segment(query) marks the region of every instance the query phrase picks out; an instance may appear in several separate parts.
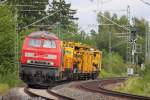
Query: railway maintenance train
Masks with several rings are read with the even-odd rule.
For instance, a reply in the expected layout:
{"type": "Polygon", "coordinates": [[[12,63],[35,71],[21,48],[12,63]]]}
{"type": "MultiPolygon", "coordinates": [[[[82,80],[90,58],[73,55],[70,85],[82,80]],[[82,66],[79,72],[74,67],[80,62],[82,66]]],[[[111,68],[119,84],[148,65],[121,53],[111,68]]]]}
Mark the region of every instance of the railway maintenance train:
{"type": "Polygon", "coordinates": [[[37,85],[48,86],[56,82],[64,80],[77,80],[94,79],[98,76],[101,69],[102,53],[102,52],[85,44],[74,42],[70,42],[62,41],[54,34],[44,31],[38,31],[30,34],[25,38],[21,53],[20,78],[29,86],[37,85]]]}

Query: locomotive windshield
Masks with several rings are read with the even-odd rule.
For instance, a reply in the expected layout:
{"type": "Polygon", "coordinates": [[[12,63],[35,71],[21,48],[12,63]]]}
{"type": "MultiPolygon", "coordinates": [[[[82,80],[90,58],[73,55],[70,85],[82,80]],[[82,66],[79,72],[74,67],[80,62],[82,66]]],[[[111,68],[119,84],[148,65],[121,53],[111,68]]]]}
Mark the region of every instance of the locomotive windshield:
{"type": "Polygon", "coordinates": [[[29,46],[36,47],[40,47],[41,45],[41,40],[37,39],[33,39],[31,38],[29,42],[29,46]]]}
{"type": "Polygon", "coordinates": [[[56,44],[54,40],[46,40],[36,39],[30,38],[29,42],[29,46],[36,47],[50,48],[56,48],[56,44]]]}
{"type": "Polygon", "coordinates": [[[44,48],[56,48],[56,46],[55,41],[51,40],[44,40],[43,45],[44,48]]]}

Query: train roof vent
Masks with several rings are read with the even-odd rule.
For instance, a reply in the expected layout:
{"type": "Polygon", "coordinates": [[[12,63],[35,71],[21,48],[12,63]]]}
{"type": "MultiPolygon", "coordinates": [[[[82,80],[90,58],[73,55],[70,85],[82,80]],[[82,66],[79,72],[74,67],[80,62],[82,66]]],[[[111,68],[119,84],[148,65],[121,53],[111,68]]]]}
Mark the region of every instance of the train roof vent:
{"type": "Polygon", "coordinates": [[[53,39],[59,39],[54,33],[50,33],[46,31],[36,31],[38,32],[33,32],[29,35],[28,36],[28,37],[35,38],[40,38],[53,39]]]}

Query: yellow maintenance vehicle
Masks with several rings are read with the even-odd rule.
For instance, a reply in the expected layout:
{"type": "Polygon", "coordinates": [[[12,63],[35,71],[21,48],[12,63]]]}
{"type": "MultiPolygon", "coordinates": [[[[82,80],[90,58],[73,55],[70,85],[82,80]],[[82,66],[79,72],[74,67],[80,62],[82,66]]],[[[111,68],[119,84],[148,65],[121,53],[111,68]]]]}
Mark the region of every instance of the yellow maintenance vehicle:
{"type": "Polygon", "coordinates": [[[85,44],[73,42],[67,42],[63,41],[63,44],[62,42],[64,52],[63,55],[63,70],[69,70],[67,71],[68,73],[72,72],[71,77],[80,79],[95,78],[98,76],[100,71],[101,71],[102,57],[102,52],[97,49],[91,47],[85,44]]]}

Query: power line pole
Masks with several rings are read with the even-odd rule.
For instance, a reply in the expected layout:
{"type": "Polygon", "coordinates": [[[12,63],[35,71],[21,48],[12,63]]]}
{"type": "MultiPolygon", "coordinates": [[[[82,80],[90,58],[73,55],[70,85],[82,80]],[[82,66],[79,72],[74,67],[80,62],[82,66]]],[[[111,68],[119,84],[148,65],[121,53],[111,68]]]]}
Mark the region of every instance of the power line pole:
{"type": "Polygon", "coordinates": [[[146,39],[145,52],[145,59],[146,63],[150,63],[150,28],[147,24],[146,31],[146,39]]]}
{"type": "Polygon", "coordinates": [[[148,62],[148,25],[146,28],[146,34],[145,41],[146,39],[145,46],[145,60],[147,64],[148,62]]]}
{"type": "Polygon", "coordinates": [[[131,40],[130,31],[130,6],[128,4],[127,9],[127,17],[128,21],[127,25],[128,23],[127,29],[128,27],[127,33],[128,35],[127,42],[128,40],[127,45],[126,58],[127,63],[130,63],[131,61],[131,48],[130,43],[131,45],[130,40],[131,40]]]}
{"type": "Polygon", "coordinates": [[[15,34],[16,32],[15,41],[15,61],[16,63],[15,64],[17,71],[16,73],[19,75],[19,32],[18,19],[18,11],[17,7],[14,7],[15,13],[15,34]]]}
{"type": "Polygon", "coordinates": [[[112,43],[112,37],[111,26],[110,26],[109,39],[109,52],[111,55],[112,43]]]}
{"type": "Polygon", "coordinates": [[[150,63],[150,27],[148,27],[148,35],[147,37],[148,41],[147,39],[148,48],[147,46],[148,50],[148,63],[150,63]]]}

